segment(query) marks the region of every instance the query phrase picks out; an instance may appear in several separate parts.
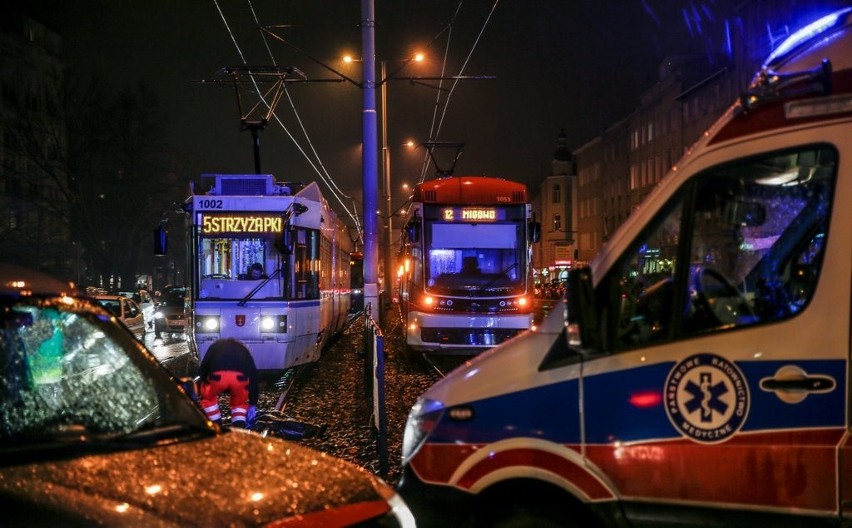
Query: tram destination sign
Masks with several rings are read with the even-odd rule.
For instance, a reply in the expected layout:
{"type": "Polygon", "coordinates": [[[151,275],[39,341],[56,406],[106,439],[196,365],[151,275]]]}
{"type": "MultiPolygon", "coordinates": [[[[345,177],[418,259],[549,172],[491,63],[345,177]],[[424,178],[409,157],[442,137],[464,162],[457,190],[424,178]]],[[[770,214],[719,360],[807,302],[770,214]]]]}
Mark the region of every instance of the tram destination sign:
{"type": "Polygon", "coordinates": [[[443,221],[452,222],[495,222],[505,220],[505,209],[497,207],[444,207],[442,211],[441,217],[443,221]]]}
{"type": "Polygon", "coordinates": [[[269,215],[226,215],[218,214],[216,215],[202,215],[201,222],[201,231],[203,235],[214,234],[243,233],[281,233],[283,229],[283,220],[281,216],[269,215]]]}

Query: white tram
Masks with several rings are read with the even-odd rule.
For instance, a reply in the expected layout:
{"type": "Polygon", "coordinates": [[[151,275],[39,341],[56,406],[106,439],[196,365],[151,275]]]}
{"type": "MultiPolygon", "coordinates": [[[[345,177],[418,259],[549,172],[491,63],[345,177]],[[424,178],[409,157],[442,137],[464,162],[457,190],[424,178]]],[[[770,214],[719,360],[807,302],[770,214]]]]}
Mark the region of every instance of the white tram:
{"type": "Polygon", "coordinates": [[[478,176],[451,176],[423,182],[415,186],[403,228],[400,277],[400,299],[406,322],[407,348],[416,351],[438,353],[477,353],[501,343],[530,328],[533,322],[532,279],[532,243],[538,240],[541,226],[534,221],[525,185],[503,179],[478,176]]]}
{"type": "Polygon", "coordinates": [[[202,192],[192,191],[189,204],[188,260],[190,269],[187,275],[189,326],[186,333],[202,359],[211,344],[219,338],[230,337],[238,339],[249,348],[259,370],[278,370],[318,360],[324,343],[345,326],[350,305],[350,256],[354,246],[348,230],[328,205],[315,182],[295,190],[294,185],[276,182],[273,176],[260,174],[238,175],[202,175],[202,192]],[[258,264],[262,268],[255,277],[249,269],[258,264]]]}

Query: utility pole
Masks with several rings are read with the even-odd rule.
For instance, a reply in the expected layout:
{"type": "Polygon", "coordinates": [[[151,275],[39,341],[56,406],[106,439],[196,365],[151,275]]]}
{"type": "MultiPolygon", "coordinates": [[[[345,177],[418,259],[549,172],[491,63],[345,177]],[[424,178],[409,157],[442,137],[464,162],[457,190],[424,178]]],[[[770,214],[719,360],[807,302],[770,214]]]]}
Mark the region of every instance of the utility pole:
{"type": "MultiPolygon", "coordinates": [[[[381,60],[381,92],[383,175],[383,198],[385,202],[385,213],[384,218],[386,223],[383,230],[384,238],[384,306],[390,307],[393,288],[394,275],[392,267],[393,258],[392,245],[393,216],[391,183],[390,178],[390,153],[388,145],[387,112],[387,87],[388,81],[386,69],[386,62],[381,60]]],[[[382,310],[382,323],[386,323],[385,318],[386,310],[382,310]]]]}
{"type": "Polygon", "coordinates": [[[375,84],[375,19],[374,0],[361,0],[362,14],[362,65],[363,87],[362,134],[362,168],[364,235],[364,292],[365,306],[370,305],[373,310],[378,310],[378,287],[377,283],[378,251],[377,237],[378,233],[377,195],[378,191],[378,153],[375,84]]]}
{"type": "MultiPolygon", "coordinates": [[[[358,82],[293,45],[267,28],[262,28],[268,34],[339,77],[338,81],[346,81],[362,88],[362,175],[363,197],[363,247],[364,303],[378,309],[378,263],[379,255],[378,232],[379,227],[378,198],[378,146],[376,96],[376,85],[382,85],[383,143],[383,166],[385,211],[387,218],[385,229],[386,268],[385,287],[389,295],[393,280],[391,241],[392,220],[390,176],[390,154],[387,144],[386,89],[385,84],[391,79],[407,80],[412,83],[440,89],[423,81],[464,80],[482,80],[496,78],[491,76],[412,77],[406,78],[396,77],[397,70],[387,75],[385,61],[382,61],[382,77],[380,81],[376,81],[375,30],[375,11],[374,0],[361,0],[362,82],[358,82]]],[[[413,59],[406,59],[406,64],[413,59]]]]}

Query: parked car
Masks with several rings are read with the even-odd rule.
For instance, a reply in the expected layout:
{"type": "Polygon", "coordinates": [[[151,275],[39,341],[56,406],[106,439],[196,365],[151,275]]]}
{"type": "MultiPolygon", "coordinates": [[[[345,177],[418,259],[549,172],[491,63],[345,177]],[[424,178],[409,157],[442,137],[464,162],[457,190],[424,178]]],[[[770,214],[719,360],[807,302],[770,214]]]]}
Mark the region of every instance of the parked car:
{"type": "Polygon", "coordinates": [[[2,526],[22,526],[414,526],[406,505],[384,482],[362,468],[283,439],[213,425],[140,340],[136,340],[108,311],[83,294],[78,296],[68,284],[16,266],[0,264],[0,501],[3,509],[2,526]]]}
{"type": "Polygon", "coordinates": [[[136,302],[122,295],[111,295],[107,294],[94,296],[95,301],[116,317],[131,330],[136,337],[140,339],[144,339],[145,329],[145,324],[143,312],[136,302]]]}
{"type": "Polygon", "coordinates": [[[139,307],[142,311],[145,323],[145,331],[153,330],[154,324],[154,316],[156,309],[154,300],[149,292],[143,289],[132,291],[119,291],[118,294],[129,298],[136,302],[139,307]]]}
{"type": "Polygon", "coordinates": [[[164,333],[170,337],[183,334],[187,325],[187,318],[185,312],[185,302],[186,288],[182,287],[167,287],[162,293],[156,307],[154,318],[154,329],[156,338],[162,338],[164,333]]]}

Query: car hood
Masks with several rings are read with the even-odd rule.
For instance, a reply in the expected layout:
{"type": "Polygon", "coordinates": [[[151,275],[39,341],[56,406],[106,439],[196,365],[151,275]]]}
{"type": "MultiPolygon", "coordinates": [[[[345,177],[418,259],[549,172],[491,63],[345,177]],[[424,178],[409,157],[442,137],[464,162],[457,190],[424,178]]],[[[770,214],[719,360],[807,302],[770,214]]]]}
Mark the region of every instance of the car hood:
{"type": "MultiPolygon", "coordinates": [[[[39,515],[50,521],[77,519],[87,524],[185,526],[252,526],[289,519],[293,521],[329,509],[370,511],[377,516],[389,508],[376,490],[385,484],[370,473],[354,465],[297,444],[248,432],[233,431],[206,439],[142,449],[83,456],[75,459],[27,464],[0,468],[0,503],[9,514],[21,516],[22,524],[39,523],[39,515]]],[[[4,512],[2,524],[11,519],[4,512]]]]}

